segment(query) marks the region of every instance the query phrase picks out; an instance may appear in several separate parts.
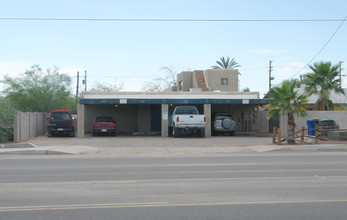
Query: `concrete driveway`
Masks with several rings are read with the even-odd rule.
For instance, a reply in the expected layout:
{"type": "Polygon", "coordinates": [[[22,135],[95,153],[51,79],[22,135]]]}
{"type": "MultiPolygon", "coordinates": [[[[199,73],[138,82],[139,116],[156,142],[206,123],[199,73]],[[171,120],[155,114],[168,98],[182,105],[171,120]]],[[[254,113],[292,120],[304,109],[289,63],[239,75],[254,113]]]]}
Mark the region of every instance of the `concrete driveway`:
{"type": "Polygon", "coordinates": [[[85,138],[54,137],[50,138],[46,136],[40,136],[26,142],[31,143],[39,148],[45,147],[52,148],[79,148],[84,147],[92,149],[94,148],[98,150],[92,153],[103,155],[111,154],[122,155],[140,155],[191,154],[217,154],[237,152],[253,152],[252,147],[257,146],[271,145],[271,137],[238,136],[223,136],[203,138],[191,137],[171,138],[173,137],[143,136],[118,136],[114,137],[110,136],[101,136],[93,137],[87,134],[85,138]]]}

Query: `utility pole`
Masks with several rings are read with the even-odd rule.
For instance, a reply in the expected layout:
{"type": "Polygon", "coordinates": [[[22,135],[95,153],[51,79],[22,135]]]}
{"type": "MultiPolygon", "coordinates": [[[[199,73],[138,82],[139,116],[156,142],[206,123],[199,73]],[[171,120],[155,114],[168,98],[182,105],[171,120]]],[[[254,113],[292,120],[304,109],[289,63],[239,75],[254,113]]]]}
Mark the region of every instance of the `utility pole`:
{"type": "Polygon", "coordinates": [[[77,71],[77,81],[76,94],[76,101],[78,99],[79,89],[79,71],[77,71]]]}
{"type": "Polygon", "coordinates": [[[87,91],[87,72],[85,69],[85,77],[84,81],[85,87],[85,91],[87,91]]]}
{"type": "Polygon", "coordinates": [[[342,77],[341,79],[342,75],[342,65],[343,61],[340,61],[339,64],[339,87],[342,88],[342,84],[341,86],[342,82],[342,77]]]}
{"type": "Polygon", "coordinates": [[[269,61],[269,92],[271,89],[271,81],[275,78],[271,76],[272,68],[272,61],[269,61]]]}

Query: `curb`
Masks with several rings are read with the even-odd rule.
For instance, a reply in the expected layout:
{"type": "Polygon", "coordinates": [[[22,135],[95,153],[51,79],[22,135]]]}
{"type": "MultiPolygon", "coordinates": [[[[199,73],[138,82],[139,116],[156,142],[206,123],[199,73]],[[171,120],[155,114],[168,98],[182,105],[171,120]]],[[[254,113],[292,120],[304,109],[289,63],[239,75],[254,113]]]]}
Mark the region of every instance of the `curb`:
{"type": "Polygon", "coordinates": [[[32,147],[28,148],[0,148],[0,155],[74,155],[85,154],[94,153],[98,151],[98,149],[94,147],[80,146],[67,146],[61,147],[57,146],[47,147],[38,147],[32,144],[31,143],[32,147]]]}

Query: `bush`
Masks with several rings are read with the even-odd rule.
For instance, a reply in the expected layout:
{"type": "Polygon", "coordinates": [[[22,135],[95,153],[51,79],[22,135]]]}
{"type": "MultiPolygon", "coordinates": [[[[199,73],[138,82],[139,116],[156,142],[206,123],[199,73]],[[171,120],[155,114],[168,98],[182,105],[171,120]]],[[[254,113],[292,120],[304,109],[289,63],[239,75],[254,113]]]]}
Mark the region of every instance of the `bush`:
{"type": "Polygon", "coordinates": [[[8,141],[13,139],[13,121],[15,109],[10,101],[5,98],[0,98],[0,143],[3,143],[8,142],[8,141]]]}

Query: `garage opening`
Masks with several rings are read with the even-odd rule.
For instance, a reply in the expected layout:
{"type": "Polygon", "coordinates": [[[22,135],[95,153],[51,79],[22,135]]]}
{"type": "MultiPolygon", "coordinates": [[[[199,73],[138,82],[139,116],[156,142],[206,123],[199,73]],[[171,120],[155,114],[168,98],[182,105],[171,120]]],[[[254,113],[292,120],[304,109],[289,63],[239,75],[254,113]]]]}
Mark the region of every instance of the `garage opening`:
{"type": "Polygon", "coordinates": [[[159,105],[152,104],[151,107],[151,132],[161,132],[161,105],[157,104],[159,105]]]}
{"type": "Polygon", "coordinates": [[[117,131],[117,135],[131,135],[136,134],[141,135],[156,134],[160,135],[161,129],[161,105],[157,104],[95,104],[93,105],[85,105],[85,133],[91,133],[92,127],[93,122],[96,117],[101,116],[111,116],[116,122],[117,131]]]}
{"type": "MultiPolygon", "coordinates": [[[[236,135],[241,133],[255,133],[257,129],[257,113],[256,115],[257,109],[257,105],[234,104],[215,104],[211,106],[211,120],[213,123],[214,119],[214,118],[217,113],[230,113],[233,115],[234,119],[236,122],[236,135]]],[[[211,124],[211,132],[213,129],[213,124],[211,124]]]]}

